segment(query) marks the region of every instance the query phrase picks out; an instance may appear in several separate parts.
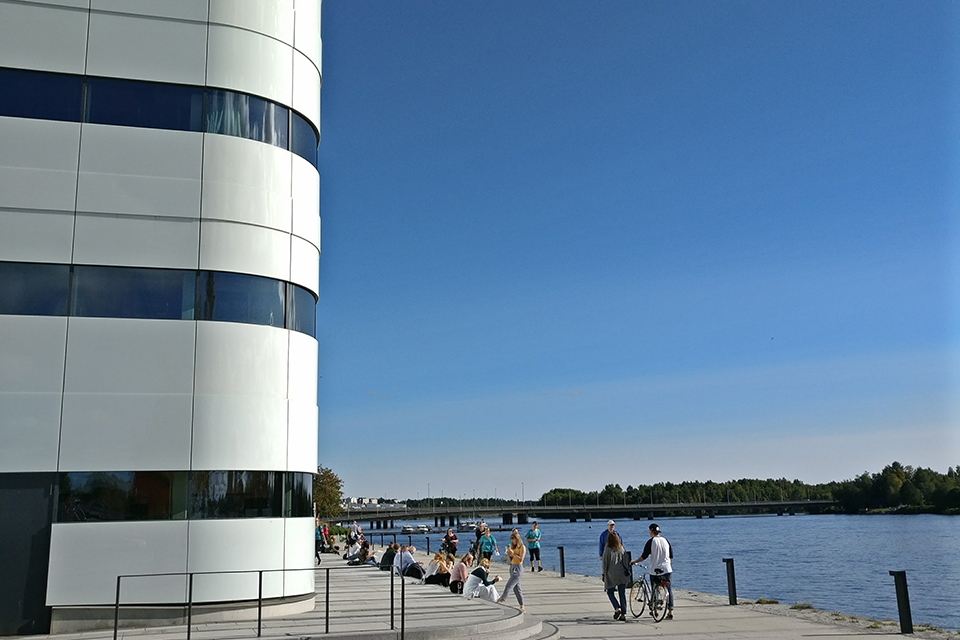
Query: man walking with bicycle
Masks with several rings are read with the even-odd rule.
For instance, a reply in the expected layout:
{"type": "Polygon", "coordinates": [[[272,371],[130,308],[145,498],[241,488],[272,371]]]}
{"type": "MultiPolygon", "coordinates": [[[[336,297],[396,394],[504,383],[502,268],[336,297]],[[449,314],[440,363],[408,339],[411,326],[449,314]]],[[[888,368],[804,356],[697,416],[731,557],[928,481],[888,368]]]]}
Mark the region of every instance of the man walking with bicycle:
{"type": "Polygon", "coordinates": [[[635,564],[650,558],[649,568],[651,587],[655,587],[658,582],[662,582],[666,588],[668,593],[667,611],[666,620],[672,620],[674,604],[671,581],[673,552],[670,543],[660,535],[660,528],[656,523],[649,525],[649,532],[650,538],[646,543],[639,559],[633,560],[631,564],[635,564]]]}

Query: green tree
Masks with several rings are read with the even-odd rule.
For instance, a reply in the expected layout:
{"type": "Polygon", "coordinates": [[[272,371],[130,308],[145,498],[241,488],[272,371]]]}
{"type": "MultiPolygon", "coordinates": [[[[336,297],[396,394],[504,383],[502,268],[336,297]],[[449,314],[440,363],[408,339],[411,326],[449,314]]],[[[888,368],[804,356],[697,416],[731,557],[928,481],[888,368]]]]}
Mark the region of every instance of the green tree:
{"type": "Polygon", "coordinates": [[[313,498],[316,506],[318,518],[333,518],[338,516],[343,512],[342,505],[342,481],[331,469],[319,466],[313,478],[313,498]]]}

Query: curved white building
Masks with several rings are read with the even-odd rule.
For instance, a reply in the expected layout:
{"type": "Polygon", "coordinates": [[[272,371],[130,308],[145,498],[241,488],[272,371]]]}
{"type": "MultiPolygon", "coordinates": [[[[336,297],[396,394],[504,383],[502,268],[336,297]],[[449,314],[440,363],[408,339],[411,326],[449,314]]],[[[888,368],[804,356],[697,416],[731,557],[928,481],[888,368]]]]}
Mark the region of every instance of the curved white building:
{"type": "Polygon", "coordinates": [[[34,633],[88,626],[112,617],[118,575],[174,574],[121,580],[122,603],[153,607],[185,603],[188,573],[192,573],[194,602],[235,603],[257,598],[258,570],[263,570],[263,595],[276,603],[313,607],[313,527],[310,474],[317,469],[317,346],[315,324],[320,240],[318,150],[321,82],[320,0],[0,0],[0,533],[0,634],[34,633]]]}

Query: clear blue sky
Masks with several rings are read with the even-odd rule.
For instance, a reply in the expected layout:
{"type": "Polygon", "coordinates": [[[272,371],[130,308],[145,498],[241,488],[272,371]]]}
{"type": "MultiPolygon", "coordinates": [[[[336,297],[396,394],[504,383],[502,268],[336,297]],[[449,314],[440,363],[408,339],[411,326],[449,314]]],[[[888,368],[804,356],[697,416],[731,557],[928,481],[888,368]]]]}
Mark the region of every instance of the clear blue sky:
{"type": "Polygon", "coordinates": [[[322,247],[318,325],[320,345],[320,462],[340,474],[349,495],[409,497],[464,494],[537,497],[554,486],[600,489],[606,484],[785,476],[811,482],[848,478],[894,461],[943,470],[960,462],[960,118],[960,4],[953,2],[514,2],[325,0],[323,4],[322,247]]]}

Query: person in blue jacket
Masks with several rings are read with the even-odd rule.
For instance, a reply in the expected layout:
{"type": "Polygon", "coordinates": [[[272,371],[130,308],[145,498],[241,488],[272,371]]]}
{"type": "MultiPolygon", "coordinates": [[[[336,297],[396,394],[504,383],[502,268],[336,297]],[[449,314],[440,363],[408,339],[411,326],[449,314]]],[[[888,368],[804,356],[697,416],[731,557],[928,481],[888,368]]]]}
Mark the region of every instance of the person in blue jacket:
{"type": "Polygon", "coordinates": [[[620,538],[621,545],[623,545],[622,535],[615,531],[615,522],[612,520],[608,520],[607,525],[607,529],[602,532],[599,539],[599,556],[602,558],[608,535],[612,534],[620,538]]]}

